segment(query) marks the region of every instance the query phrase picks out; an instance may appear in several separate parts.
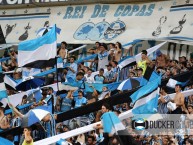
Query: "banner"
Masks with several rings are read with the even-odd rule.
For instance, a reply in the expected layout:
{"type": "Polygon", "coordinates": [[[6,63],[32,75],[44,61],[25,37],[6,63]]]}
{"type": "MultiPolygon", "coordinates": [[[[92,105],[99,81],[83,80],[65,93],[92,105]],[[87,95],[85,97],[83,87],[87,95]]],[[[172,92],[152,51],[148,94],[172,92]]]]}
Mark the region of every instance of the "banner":
{"type": "Polygon", "coordinates": [[[67,41],[65,42],[77,44],[79,43],[90,44],[98,41],[109,42],[114,42],[119,41],[124,44],[136,39],[150,39],[175,40],[192,41],[193,37],[191,31],[193,24],[192,16],[193,6],[192,8],[193,1],[181,0],[171,0],[171,1],[137,4],[103,4],[81,5],[67,6],[47,7],[20,9],[0,10],[0,18],[1,24],[7,43],[17,43],[21,41],[28,40],[36,38],[39,34],[43,34],[50,30],[50,27],[55,24],[62,31],[58,35],[58,42],[67,41]]]}

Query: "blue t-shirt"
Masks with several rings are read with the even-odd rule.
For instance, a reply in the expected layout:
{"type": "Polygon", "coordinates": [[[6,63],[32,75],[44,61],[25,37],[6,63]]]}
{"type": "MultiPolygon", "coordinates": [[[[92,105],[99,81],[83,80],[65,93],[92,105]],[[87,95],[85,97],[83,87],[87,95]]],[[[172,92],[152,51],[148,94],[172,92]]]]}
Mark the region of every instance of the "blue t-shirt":
{"type": "Polygon", "coordinates": [[[105,79],[105,77],[103,76],[95,75],[94,78],[95,82],[98,83],[103,83],[105,79]]]}
{"type": "Polygon", "coordinates": [[[74,73],[70,70],[68,70],[67,75],[67,77],[70,77],[75,78],[76,76],[77,71],[78,67],[76,63],[71,63],[69,67],[70,67],[76,72],[74,73]]]}
{"type": "Polygon", "coordinates": [[[63,98],[61,106],[61,112],[65,112],[71,110],[72,100],[68,98],[64,97],[66,98],[63,98]]]}
{"type": "Polygon", "coordinates": [[[82,105],[87,103],[87,99],[84,97],[81,98],[77,97],[78,98],[74,98],[75,102],[75,108],[81,107],[82,105]]]}

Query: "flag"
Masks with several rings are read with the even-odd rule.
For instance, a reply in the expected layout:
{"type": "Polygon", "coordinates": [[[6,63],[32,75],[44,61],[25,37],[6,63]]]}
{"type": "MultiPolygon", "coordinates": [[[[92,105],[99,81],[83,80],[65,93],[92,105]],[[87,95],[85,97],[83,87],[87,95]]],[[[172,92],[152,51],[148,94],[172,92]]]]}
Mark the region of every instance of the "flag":
{"type": "Polygon", "coordinates": [[[86,57],[78,59],[76,62],[78,64],[82,62],[96,58],[98,54],[92,54],[94,55],[90,55],[86,57]]]}
{"type": "MultiPolygon", "coordinates": [[[[141,58],[141,53],[140,53],[136,55],[131,57],[132,56],[129,56],[125,59],[119,61],[118,66],[120,69],[121,69],[126,66],[132,63],[134,63],[138,62],[141,58]]],[[[165,44],[166,44],[166,42],[162,42],[164,43],[161,43],[155,46],[148,49],[147,50],[148,54],[146,55],[149,55],[156,51],[156,50],[160,48],[165,44]]]]}
{"type": "Polygon", "coordinates": [[[132,94],[130,97],[132,99],[132,103],[134,103],[139,99],[145,95],[146,95],[151,92],[155,89],[157,88],[161,81],[161,77],[159,77],[153,81],[149,82],[145,85],[132,94]]]}
{"type": "Polygon", "coordinates": [[[125,128],[125,127],[120,120],[117,115],[113,112],[107,112],[103,114],[101,118],[103,126],[103,129],[105,133],[113,134],[117,132],[117,131],[124,130],[125,128]]]}
{"type": "Polygon", "coordinates": [[[157,112],[158,103],[159,89],[160,88],[158,88],[154,89],[151,93],[148,94],[144,97],[136,101],[136,102],[132,110],[132,113],[135,114],[153,114],[157,112]]]}
{"type": "Polygon", "coordinates": [[[57,60],[57,68],[64,68],[64,66],[63,59],[60,57],[58,57],[57,60]]]}
{"type": "Polygon", "coordinates": [[[5,84],[6,84],[16,90],[16,88],[15,88],[17,84],[17,83],[14,79],[7,75],[5,75],[4,80],[5,84]]]}
{"type": "Polygon", "coordinates": [[[183,87],[190,81],[188,80],[185,82],[179,82],[176,80],[170,78],[168,81],[169,82],[165,85],[171,88],[175,88],[175,84],[176,86],[177,84],[182,86],[183,87]]]}
{"type": "Polygon", "coordinates": [[[4,81],[4,76],[1,72],[0,75],[0,100],[7,97],[7,93],[4,81]]]}
{"type": "Polygon", "coordinates": [[[140,78],[139,80],[134,78],[130,78],[125,80],[118,86],[117,90],[130,90],[136,88],[140,86],[140,78]]]}
{"type": "Polygon", "coordinates": [[[56,34],[56,24],[50,31],[43,36],[35,39],[26,41],[19,43],[18,52],[18,61],[19,67],[26,67],[39,68],[52,67],[55,65],[55,61],[57,44],[56,39],[57,41],[56,34]]]}

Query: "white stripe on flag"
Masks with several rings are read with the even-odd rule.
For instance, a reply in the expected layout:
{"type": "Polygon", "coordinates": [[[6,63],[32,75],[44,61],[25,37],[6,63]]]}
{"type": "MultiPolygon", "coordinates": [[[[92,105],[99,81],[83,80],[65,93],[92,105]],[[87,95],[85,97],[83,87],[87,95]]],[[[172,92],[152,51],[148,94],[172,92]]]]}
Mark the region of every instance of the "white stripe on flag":
{"type": "Polygon", "coordinates": [[[33,51],[21,51],[20,49],[19,54],[18,61],[19,67],[21,67],[29,63],[40,60],[48,60],[52,58],[55,58],[56,54],[56,45],[57,45],[56,41],[51,44],[45,44],[37,49],[33,51]]]}
{"type": "Polygon", "coordinates": [[[33,113],[37,115],[35,116],[37,116],[39,120],[42,120],[44,116],[45,117],[48,113],[49,115],[49,112],[42,109],[34,109],[30,111],[35,112],[33,113]]]}
{"type": "Polygon", "coordinates": [[[119,68],[121,69],[127,65],[131,63],[136,61],[135,57],[130,57],[132,58],[129,58],[123,61],[119,64],[118,65],[119,68]]]}
{"type": "MultiPolygon", "coordinates": [[[[147,48],[147,52],[148,54],[146,55],[149,55],[156,51],[157,50],[165,44],[168,42],[164,42],[162,43],[161,43],[155,46],[148,49],[147,48]]],[[[141,59],[141,53],[140,53],[135,56],[136,62],[140,61],[141,59]]]]}
{"type": "Polygon", "coordinates": [[[172,88],[175,88],[175,84],[176,85],[178,81],[177,81],[173,79],[169,79],[168,83],[165,85],[172,88]]]}
{"type": "MultiPolygon", "coordinates": [[[[193,95],[193,89],[189,89],[191,90],[188,90],[181,92],[184,96],[185,97],[189,97],[187,96],[193,95]]],[[[172,93],[174,94],[168,94],[171,100],[172,99],[173,100],[176,94],[177,93],[172,93]]]]}

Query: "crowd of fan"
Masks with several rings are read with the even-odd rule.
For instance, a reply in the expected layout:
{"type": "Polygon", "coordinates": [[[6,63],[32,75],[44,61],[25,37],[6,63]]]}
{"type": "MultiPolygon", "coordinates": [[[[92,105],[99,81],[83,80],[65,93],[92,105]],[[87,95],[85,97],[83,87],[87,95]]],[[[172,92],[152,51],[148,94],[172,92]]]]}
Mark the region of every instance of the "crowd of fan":
{"type": "MultiPolygon", "coordinates": [[[[77,64],[75,55],[68,55],[67,42],[62,42],[60,47],[57,51],[57,55],[62,58],[65,68],[60,70],[58,76],[54,73],[50,74],[45,77],[45,85],[53,84],[57,81],[68,82],[85,82],[90,84],[95,83],[102,83],[106,84],[115,82],[119,80],[119,75],[120,71],[118,67],[118,62],[124,57],[123,49],[119,41],[115,44],[111,43],[108,47],[105,43],[96,42],[94,47],[88,50],[88,53],[92,54],[98,54],[96,58],[90,60],[86,60],[90,63],[89,67],[84,65],[85,61],[81,63],[77,64]],[[96,71],[99,71],[99,74],[95,74],[96,71]]],[[[23,114],[27,113],[29,110],[41,105],[48,105],[50,100],[48,96],[53,95],[54,97],[54,111],[55,113],[68,111],[74,108],[80,107],[84,105],[92,103],[102,99],[108,98],[112,95],[108,88],[104,86],[102,92],[97,91],[91,84],[90,86],[95,90],[91,93],[85,93],[84,89],[80,88],[77,95],[74,97],[74,90],[66,91],[65,95],[63,94],[56,94],[52,88],[42,89],[42,99],[38,102],[34,99],[33,105],[26,109],[20,110],[23,114]]],[[[154,68],[157,72],[162,74],[162,79],[170,78],[181,73],[192,70],[193,66],[193,60],[191,56],[189,60],[184,56],[178,58],[180,60],[172,60],[166,55],[159,50],[156,51],[156,59],[152,60],[148,58],[146,50],[142,50],[141,59],[137,64],[126,68],[128,73],[127,78],[138,77],[142,77],[144,74],[147,66],[154,68]]],[[[128,133],[134,138],[137,145],[181,145],[185,144],[188,145],[193,144],[193,134],[189,136],[177,137],[168,130],[168,135],[151,135],[137,135],[133,129],[129,126],[126,125],[132,120],[128,119],[122,122],[127,126],[128,133]]],[[[17,59],[17,52],[13,49],[11,49],[4,54],[4,57],[11,56],[11,60],[2,63],[2,70],[6,72],[14,70],[13,74],[10,74],[16,82],[19,82],[22,78],[42,72],[51,68],[46,68],[43,70],[31,68],[18,68],[17,59]]],[[[74,145],[79,143],[82,144],[93,145],[95,144],[102,145],[107,143],[106,138],[110,139],[108,144],[115,145],[119,145],[119,140],[116,136],[108,138],[108,135],[104,133],[102,129],[101,129],[67,139],[68,143],[74,145]]],[[[58,123],[56,128],[57,134],[63,133],[75,128],[99,121],[102,114],[99,110],[98,112],[92,113],[88,116],[84,116],[70,120],[58,123]]],[[[3,112],[4,108],[0,107],[0,128],[3,129],[13,128],[19,126],[21,123],[18,116],[9,114],[6,117],[3,112]]],[[[167,104],[169,101],[167,94],[167,88],[163,87],[160,92],[160,99],[159,101],[158,112],[162,114],[168,114],[173,112],[167,108],[167,104]]],[[[180,102],[179,106],[182,110],[174,113],[187,114],[193,114],[193,96],[185,97],[183,102],[180,102]]],[[[118,115],[122,112],[129,111],[132,107],[127,103],[114,106],[112,110],[118,115]]],[[[7,91],[9,96],[10,95],[17,93],[15,90],[8,88],[7,91]]],[[[20,105],[27,104],[27,96],[24,96],[20,105]]],[[[14,144],[19,144],[18,135],[11,139],[16,142],[14,144]]],[[[175,89],[176,92],[180,92],[182,88],[179,84],[175,89]]],[[[32,131],[34,140],[40,139],[37,135],[33,135],[37,132],[32,131]]],[[[184,90],[193,89],[192,85],[187,85],[184,90]]]]}

